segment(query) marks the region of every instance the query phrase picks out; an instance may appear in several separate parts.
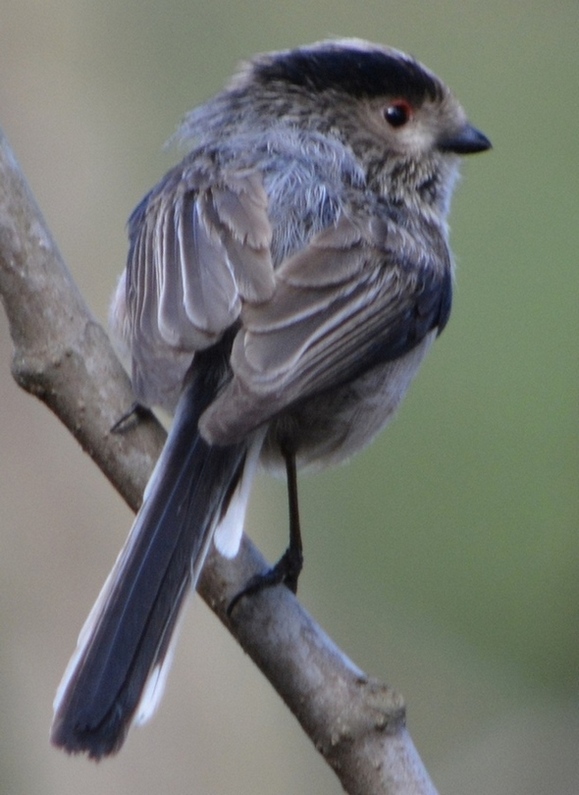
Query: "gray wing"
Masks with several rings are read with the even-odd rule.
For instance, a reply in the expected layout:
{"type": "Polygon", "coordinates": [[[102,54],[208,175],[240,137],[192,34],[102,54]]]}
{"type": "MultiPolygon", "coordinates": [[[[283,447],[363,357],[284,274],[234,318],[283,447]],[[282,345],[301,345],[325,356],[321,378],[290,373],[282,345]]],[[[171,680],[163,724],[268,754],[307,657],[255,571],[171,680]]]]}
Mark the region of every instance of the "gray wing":
{"type": "Polygon", "coordinates": [[[435,233],[421,244],[391,220],[372,217],[358,224],[343,216],[337,224],[316,236],[305,249],[285,262],[276,273],[276,290],[271,299],[263,304],[245,306],[241,312],[242,326],[235,339],[231,359],[234,378],[201,417],[200,428],[208,440],[219,443],[231,443],[293,404],[352,380],[376,365],[402,356],[414,347],[434,328],[442,329],[448,316],[451,298],[451,264],[449,252],[441,234],[435,233]]]}
{"type": "Polygon", "coordinates": [[[201,169],[179,167],[169,173],[135,210],[129,222],[130,247],[125,280],[125,291],[128,345],[132,354],[133,382],[137,397],[147,403],[170,405],[181,388],[182,380],[195,351],[212,346],[238,318],[244,301],[260,302],[272,297],[274,280],[270,249],[272,232],[267,213],[268,200],[259,175],[253,171],[220,174],[219,180],[212,183],[201,169]]]}

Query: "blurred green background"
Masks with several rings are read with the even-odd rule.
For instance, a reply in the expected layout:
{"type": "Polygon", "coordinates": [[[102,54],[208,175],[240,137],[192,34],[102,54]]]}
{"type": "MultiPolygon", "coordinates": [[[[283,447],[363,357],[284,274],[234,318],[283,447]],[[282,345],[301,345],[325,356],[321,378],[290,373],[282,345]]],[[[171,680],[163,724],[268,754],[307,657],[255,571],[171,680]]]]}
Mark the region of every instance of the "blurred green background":
{"type": "MultiPolygon", "coordinates": [[[[75,278],[97,316],[106,322],[108,300],[126,255],[125,220],[138,200],[176,158],[161,147],[185,112],[219,89],[239,60],[257,51],[284,48],[332,35],[353,35],[380,41],[413,53],[452,85],[474,123],[492,138],[494,151],[465,162],[452,213],[453,244],[459,268],[453,315],[394,423],[374,445],[345,468],[301,481],[301,500],[307,553],[300,598],[311,612],[357,664],[401,690],[408,701],[410,732],[441,793],[546,793],[568,795],[579,792],[579,620],[578,379],[579,7],[577,2],[353,2],[313,0],[286,3],[191,0],[3,0],[0,18],[0,123],[8,135],[75,278]]],[[[278,699],[199,599],[189,612],[165,700],[151,725],[133,732],[120,756],[98,765],[64,756],[48,746],[52,696],[85,617],[131,523],[130,512],[47,409],[17,389],[9,375],[10,343],[4,316],[0,320],[0,591],[0,792],[12,794],[174,793],[337,793],[341,788],[278,699]]],[[[272,559],[279,555],[287,539],[284,485],[263,477],[258,483],[246,529],[272,559]]]]}

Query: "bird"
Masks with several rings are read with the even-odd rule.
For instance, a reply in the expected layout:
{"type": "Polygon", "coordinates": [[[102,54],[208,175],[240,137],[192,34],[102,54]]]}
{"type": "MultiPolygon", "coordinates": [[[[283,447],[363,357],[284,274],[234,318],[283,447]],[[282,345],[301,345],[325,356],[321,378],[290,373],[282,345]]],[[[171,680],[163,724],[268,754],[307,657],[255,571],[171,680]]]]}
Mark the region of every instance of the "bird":
{"type": "Polygon", "coordinates": [[[284,584],[295,593],[303,559],[297,495],[297,470],[319,470],[344,461],[366,446],[391,420],[432,343],[445,327],[450,314],[454,273],[447,220],[460,157],[490,149],[490,140],[472,124],[448,86],[414,58],[390,47],[352,38],[326,40],[288,50],[259,54],[241,65],[224,89],[185,117],[177,137],[188,152],[138,204],[128,222],[128,260],[113,299],[110,324],[130,362],[133,389],[139,405],[166,408],[175,418],[126,542],[86,622],[55,698],[51,740],[55,746],[98,760],[119,750],[131,725],[145,722],[153,713],[163,692],[183,603],[194,588],[211,545],[228,558],[237,554],[253,478],[258,468],[288,477],[290,544],[276,565],[252,579],[228,606],[230,615],[262,589],[284,584]]]}

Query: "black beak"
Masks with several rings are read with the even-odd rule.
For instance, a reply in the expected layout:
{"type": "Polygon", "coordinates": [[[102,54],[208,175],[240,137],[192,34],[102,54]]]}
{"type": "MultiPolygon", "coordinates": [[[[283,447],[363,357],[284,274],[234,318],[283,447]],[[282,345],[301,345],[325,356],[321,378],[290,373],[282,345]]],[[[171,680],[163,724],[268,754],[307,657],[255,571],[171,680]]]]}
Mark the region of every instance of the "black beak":
{"type": "Polygon", "coordinates": [[[453,134],[440,140],[438,146],[441,151],[450,152],[462,155],[476,153],[485,151],[491,148],[491,143],[485,135],[470,124],[466,124],[462,129],[453,134]]]}

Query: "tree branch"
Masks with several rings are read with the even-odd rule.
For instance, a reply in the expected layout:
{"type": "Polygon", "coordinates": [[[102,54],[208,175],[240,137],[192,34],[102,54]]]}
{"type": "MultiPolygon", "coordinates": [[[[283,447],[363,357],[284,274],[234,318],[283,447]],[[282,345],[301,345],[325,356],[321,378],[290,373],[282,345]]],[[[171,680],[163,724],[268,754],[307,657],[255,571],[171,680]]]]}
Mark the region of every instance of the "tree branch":
{"type": "MultiPolygon", "coordinates": [[[[133,402],[129,379],[115,355],[106,334],[93,317],[72,280],[6,140],[0,130],[0,297],[7,313],[14,349],[11,373],[22,388],[42,399],[67,427],[134,511],[138,509],[147,480],[164,442],[165,432],[152,416],[130,423],[124,433],[111,433],[112,426],[133,402]]],[[[437,795],[405,727],[405,710],[402,698],[385,685],[364,675],[333,643],[286,588],[273,588],[239,604],[231,621],[225,613],[227,604],[253,574],[266,568],[266,561],[245,536],[239,555],[231,562],[214,553],[209,556],[197,590],[270,681],[351,795],[437,795]]]]}

